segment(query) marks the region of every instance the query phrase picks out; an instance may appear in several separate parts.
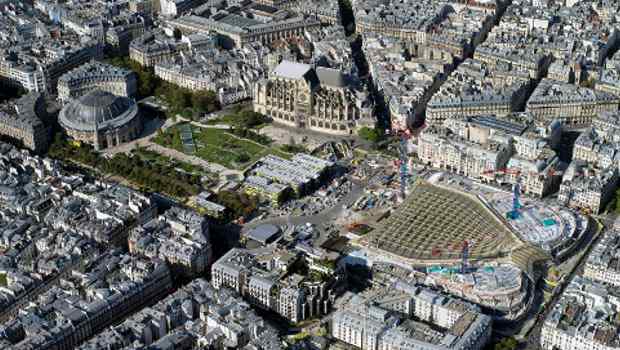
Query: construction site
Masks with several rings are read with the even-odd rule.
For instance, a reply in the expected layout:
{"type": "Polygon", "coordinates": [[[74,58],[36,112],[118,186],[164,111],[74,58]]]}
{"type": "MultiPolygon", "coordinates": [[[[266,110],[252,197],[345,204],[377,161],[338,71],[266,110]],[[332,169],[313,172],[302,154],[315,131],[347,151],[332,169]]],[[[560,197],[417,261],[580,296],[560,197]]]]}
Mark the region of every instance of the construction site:
{"type": "Polygon", "coordinates": [[[524,311],[528,309],[527,304],[531,302],[529,290],[532,283],[529,279],[523,277],[522,270],[510,264],[498,264],[492,263],[463,271],[459,268],[444,267],[439,265],[427,267],[424,285],[434,286],[470,301],[494,310],[494,318],[514,320],[521,316],[524,311]]]}
{"type": "Polygon", "coordinates": [[[443,174],[439,176],[433,176],[433,182],[470,193],[475,193],[481,200],[485,201],[498,216],[503,216],[509,228],[523,240],[541,248],[557,260],[561,260],[570,254],[576,245],[582,238],[588,227],[589,222],[587,217],[575,211],[556,205],[551,205],[544,201],[534,198],[521,196],[513,191],[507,191],[479,183],[458,176],[443,174]]]}
{"type": "Polygon", "coordinates": [[[374,230],[360,239],[357,244],[365,249],[372,260],[392,261],[397,264],[415,267],[436,265],[459,266],[464,271],[471,264],[500,261],[515,265],[527,274],[531,274],[535,262],[550,259],[549,255],[539,247],[521,238],[508,223],[507,219],[498,213],[483,197],[446,186],[433,184],[419,178],[411,188],[405,201],[386,218],[377,223],[374,230]]]}

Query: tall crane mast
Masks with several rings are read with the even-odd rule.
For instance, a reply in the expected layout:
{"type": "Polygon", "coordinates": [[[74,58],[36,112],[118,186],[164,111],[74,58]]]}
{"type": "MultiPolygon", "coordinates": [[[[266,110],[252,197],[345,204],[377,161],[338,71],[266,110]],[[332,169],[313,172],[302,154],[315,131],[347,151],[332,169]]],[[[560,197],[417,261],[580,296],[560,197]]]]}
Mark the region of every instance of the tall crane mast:
{"type": "Polygon", "coordinates": [[[507,218],[514,220],[520,218],[520,213],[519,211],[522,207],[520,200],[521,190],[521,182],[522,176],[521,171],[514,169],[499,169],[495,170],[489,170],[482,172],[483,175],[492,174],[511,174],[516,176],[516,180],[513,186],[512,191],[513,198],[512,199],[512,210],[506,213],[507,218]]]}
{"type": "Polygon", "coordinates": [[[406,195],[407,181],[409,176],[408,161],[409,161],[407,145],[409,140],[411,136],[409,129],[399,132],[398,136],[400,137],[399,148],[399,154],[400,158],[399,160],[400,164],[399,168],[400,176],[400,186],[401,198],[404,199],[406,195]]]}
{"type": "Polygon", "coordinates": [[[463,241],[462,252],[462,258],[461,273],[464,274],[467,270],[468,266],[469,252],[469,243],[467,240],[463,241]]]}

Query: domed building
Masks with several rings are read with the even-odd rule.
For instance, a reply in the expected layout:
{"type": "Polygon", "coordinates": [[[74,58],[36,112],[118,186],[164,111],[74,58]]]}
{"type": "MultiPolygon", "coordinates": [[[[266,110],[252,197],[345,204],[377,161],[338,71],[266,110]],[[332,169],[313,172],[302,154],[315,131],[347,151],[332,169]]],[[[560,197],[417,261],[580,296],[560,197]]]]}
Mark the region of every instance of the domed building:
{"type": "Polygon", "coordinates": [[[115,146],[132,140],[139,136],[142,130],[142,124],[137,105],[133,99],[115,95],[111,93],[99,90],[94,90],[83,96],[72,101],[63,108],[59,115],[59,124],[66,132],[73,139],[91,144],[97,150],[115,146]]]}

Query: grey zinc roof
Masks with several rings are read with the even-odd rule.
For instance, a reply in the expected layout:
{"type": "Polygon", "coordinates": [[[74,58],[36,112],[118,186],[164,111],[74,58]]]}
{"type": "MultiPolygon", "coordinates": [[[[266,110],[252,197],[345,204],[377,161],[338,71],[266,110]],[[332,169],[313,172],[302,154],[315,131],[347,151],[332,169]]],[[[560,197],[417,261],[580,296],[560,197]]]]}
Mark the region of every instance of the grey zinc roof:
{"type": "Polygon", "coordinates": [[[92,131],[96,129],[114,128],[126,124],[137,115],[137,108],[135,102],[128,98],[114,95],[110,93],[99,90],[94,90],[87,94],[72,102],[63,108],[59,116],[59,121],[62,126],[70,129],[82,131],[92,131]]]}
{"type": "Polygon", "coordinates": [[[265,224],[259,226],[252,230],[247,233],[248,237],[256,241],[261,243],[265,243],[279,233],[279,227],[269,224],[265,224]]]}
{"type": "Polygon", "coordinates": [[[329,86],[338,87],[345,87],[346,85],[345,77],[340,70],[322,67],[316,67],[316,73],[321,84],[329,86]]]}
{"type": "Polygon", "coordinates": [[[293,79],[303,79],[306,74],[311,70],[311,66],[306,64],[299,63],[288,61],[283,61],[274,69],[274,75],[286,78],[293,79]]]}

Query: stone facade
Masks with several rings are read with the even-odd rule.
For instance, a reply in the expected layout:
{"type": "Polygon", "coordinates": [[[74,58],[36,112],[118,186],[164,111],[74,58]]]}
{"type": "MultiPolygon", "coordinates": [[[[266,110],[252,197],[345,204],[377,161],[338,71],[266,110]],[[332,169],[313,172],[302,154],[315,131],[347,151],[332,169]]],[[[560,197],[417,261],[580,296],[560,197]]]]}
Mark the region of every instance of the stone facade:
{"type": "Polygon", "coordinates": [[[372,125],[371,115],[372,107],[365,92],[357,90],[351,82],[337,70],[322,68],[314,69],[308,65],[283,61],[274,71],[271,77],[256,84],[254,96],[254,110],[271,117],[277,122],[290,126],[334,134],[352,134],[359,127],[365,125],[372,125]]]}
{"type": "Polygon", "coordinates": [[[77,68],[65,74],[59,79],[58,86],[58,100],[65,102],[72,98],[76,98],[96,89],[106,91],[119,96],[131,97],[135,95],[137,91],[137,81],[136,74],[131,71],[94,61],[77,68]]]}
{"type": "Polygon", "coordinates": [[[5,104],[0,110],[0,134],[22,142],[23,146],[35,152],[41,152],[46,150],[49,143],[50,131],[41,118],[45,118],[46,112],[44,99],[40,93],[30,93],[13,103],[5,104]]]}

